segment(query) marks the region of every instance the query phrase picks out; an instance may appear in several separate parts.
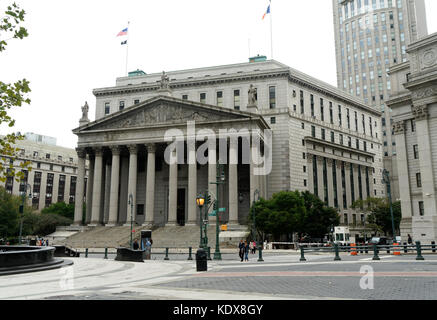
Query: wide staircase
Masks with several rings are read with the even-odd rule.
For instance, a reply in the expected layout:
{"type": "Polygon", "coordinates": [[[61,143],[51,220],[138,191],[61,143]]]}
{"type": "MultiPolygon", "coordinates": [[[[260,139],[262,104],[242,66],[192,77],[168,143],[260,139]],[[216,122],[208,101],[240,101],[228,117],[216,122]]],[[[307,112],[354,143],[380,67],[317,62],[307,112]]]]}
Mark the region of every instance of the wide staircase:
{"type": "MultiPolygon", "coordinates": [[[[123,226],[109,227],[100,226],[96,227],[86,227],[82,230],[64,240],[58,242],[54,241],[53,244],[59,244],[66,245],[73,248],[113,248],[129,246],[130,240],[130,226],[123,226]]],[[[134,228],[133,239],[140,239],[141,230],[152,230],[153,247],[158,248],[186,248],[190,247],[195,248],[199,247],[200,237],[200,226],[184,226],[146,227],[138,226],[134,228]]],[[[216,242],[216,229],[215,225],[210,225],[207,230],[208,246],[214,249],[216,242]]],[[[225,243],[221,243],[221,247],[234,247],[237,243],[226,241],[225,243]]]]}

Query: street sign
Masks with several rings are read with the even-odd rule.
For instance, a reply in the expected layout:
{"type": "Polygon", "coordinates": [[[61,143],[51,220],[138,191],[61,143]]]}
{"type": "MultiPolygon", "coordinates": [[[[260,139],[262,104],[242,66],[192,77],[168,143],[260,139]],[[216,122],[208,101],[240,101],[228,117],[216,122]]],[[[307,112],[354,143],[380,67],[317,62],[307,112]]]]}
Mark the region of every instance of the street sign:
{"type": "Polygon", "coordinates": [[[226,212],[226,208],[219,208],[219,212],[226,212]]]}
{"type": "Polygon", "coordinates": [[[216,210],[214,210],[208,215],[211,216],[216,216],[217,213],[216,210]]]}

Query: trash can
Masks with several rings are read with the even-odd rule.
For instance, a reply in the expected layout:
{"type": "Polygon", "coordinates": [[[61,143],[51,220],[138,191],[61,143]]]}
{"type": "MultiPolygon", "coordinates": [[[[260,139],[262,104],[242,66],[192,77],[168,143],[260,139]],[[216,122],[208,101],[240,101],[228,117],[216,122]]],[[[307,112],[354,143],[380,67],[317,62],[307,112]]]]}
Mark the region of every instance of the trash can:
{"type": "Polygon", "coordinates": [[[208,271],[207,270],[207,252],[203,249],[201,248],[197,250],[196,255],[196,267],[198,272],[208,271]]]}

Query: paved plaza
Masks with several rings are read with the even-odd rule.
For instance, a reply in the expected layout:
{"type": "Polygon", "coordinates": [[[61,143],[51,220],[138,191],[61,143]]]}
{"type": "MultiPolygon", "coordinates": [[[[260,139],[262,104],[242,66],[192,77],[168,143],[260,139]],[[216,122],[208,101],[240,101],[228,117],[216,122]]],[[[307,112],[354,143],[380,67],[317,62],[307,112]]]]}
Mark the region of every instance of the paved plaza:
{"type": "Polygon", "coordinates": [[[258,255],[250,255],[250,262],[240,262],[236,254],[223,253],[223,261],[208,261],[208,272],[196,272],[196,260],[186,261],[186,255],[173,255],[170,260],[164,262],[162,254],[151,260],[139,263],[114,261],[111,257],[106,260],[102,257],[68,258],[74,262],[74,266],[53,270],[0,277],[0,299],[96,300],[192,300],[284,300],[344,299],[385,300],[433,300],[437,298],[437,255],[424,255],[425,261],[415,261],[415,255],[396,256],[382,255],[380,261],[372,261],[372,255],[361,255],[353,257],[345,253],[341,255],[343,261],[333,261],[333,254],[318,254],[306,255],[307,262],[299,262],[300,255],[295,252],[289,253],[280,252],[276,253],[264,253],[264,262],[257,262],[258,255]],[[369,270],[373,271],[373,289],[362,289],[359,284],[363,276],[369,275],[369,270]],[[360,273],[363,267],[366,273],[360,273]]]}

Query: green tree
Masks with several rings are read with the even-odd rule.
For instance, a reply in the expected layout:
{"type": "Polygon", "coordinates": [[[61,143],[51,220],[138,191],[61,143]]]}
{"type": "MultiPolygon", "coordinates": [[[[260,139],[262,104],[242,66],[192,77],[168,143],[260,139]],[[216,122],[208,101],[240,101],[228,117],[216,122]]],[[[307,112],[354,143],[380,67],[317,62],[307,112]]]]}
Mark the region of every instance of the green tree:
{"type": "MultiPolygon", "coordinates": [[[[390,206],[388,198],[374,198],[370,197],[365,200],[360,200],[356,201],[352,204],[351,208],[355,209],[362,208],[361,211],[369,213],[367,218],[368,226],[372,231],[375,235],[377,233],[392,234],[392,220],[390,210],[390,206]]],[[[392,203],[393,217],[395,232],[399,230],[399,227],[402,217],[400,200],[396,202],[392,203]]]]}
{"type": "Polygon", "coordinates": [[[307,236],[315,238],[322,238],[328,233],[331,225],[337,226],[339,222],[339,217],[336,210],[328,207],[317,197],[307,192],[303,193],[296,191],[283,191],[273,195],[270,200],[261,199],[252,206],[249,217],[249,223],[253,224],[253,209],[255,213],[256,228],[258,233],[271,234],[275,240],[279,240],[282,235],[287,235],[297,232],[300,236],[307,236]]]}
{"type": "Polygon", "coordinates": [[[71,220],[75,219],[74,218],[74,204],[67,204],[64,202],[57,202],[42,210],[41,213],[44,214],[57,214],[61,216],[65,217],[71,220]]]}
{"type": "MultiPolygon", "coordinates": [[[[24,79],[11,84],[0,81],[0,125],[5,125],[11,128],[15,125],[15,120],[8,115],[8,111],[13,107],[20,107],[24,104],[30,104],[30,100],[26,95],[31,91],[29,87],[29,82],[24,79]]],[[[27,29],[19,25],[24,21],[25,11],[14,3],[7,7],[0,19],[0,52],[5,51],[9,40],[16,39],[22,39],[28,36],[27,29]]],[[[24,135],[12,133],[0,138],[0,153],[1,157],[0,166],[0,181],[4,182],[8,176],[14,176],[18,182],[23,176],[21,170],[16,173],[11,160],[15,160],[19,149],[13,146],[18,141],[24,139],[24,135]]],[[[23,161],[19,164],[22,169],[31,170],[30,162],[23,161]]]]}
{"type": "MultiPolygon", "coordinates": [[[[0,238],[3,237],[5,238],[18,235],[20,220],[21,216],[19,212],[19,208],[23,201],[22,197],[9,194],[3,187],[0,187],[0,238]]],[[[31,208],[25,205],[23,214],[26,215],[31,212],[31,208]]]]}

